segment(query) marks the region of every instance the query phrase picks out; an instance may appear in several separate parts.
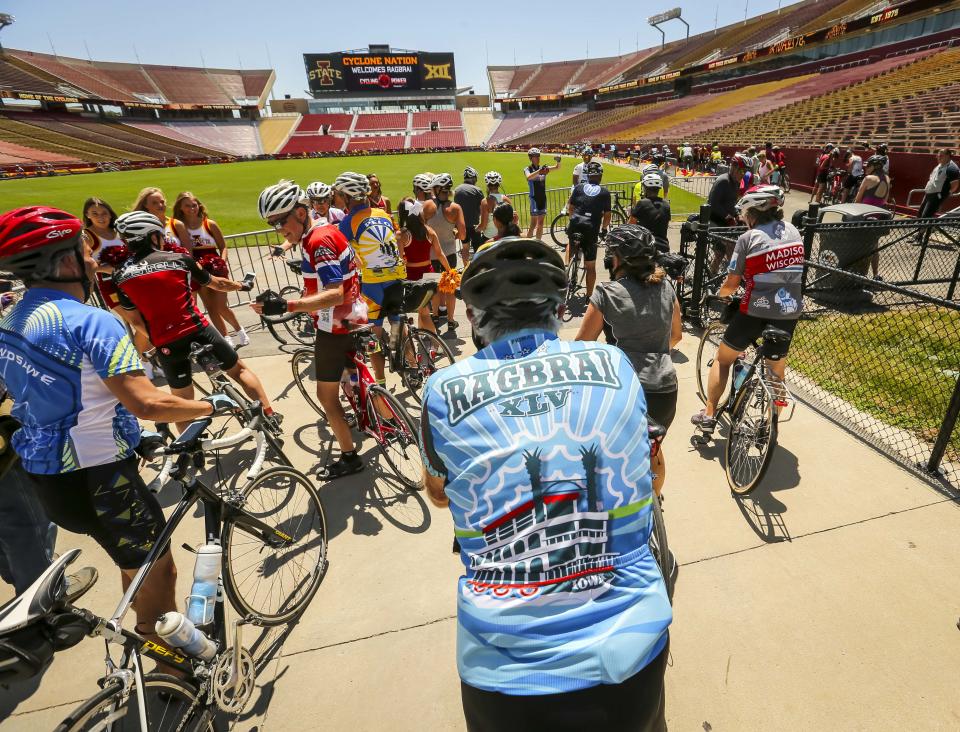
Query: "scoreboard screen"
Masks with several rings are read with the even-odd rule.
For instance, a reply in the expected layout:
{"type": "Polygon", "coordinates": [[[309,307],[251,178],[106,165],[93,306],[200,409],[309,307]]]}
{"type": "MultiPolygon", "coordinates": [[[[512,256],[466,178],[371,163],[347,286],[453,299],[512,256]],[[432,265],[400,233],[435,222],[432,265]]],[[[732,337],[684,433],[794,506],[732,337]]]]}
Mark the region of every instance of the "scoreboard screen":
{"type": "Polygon", "coordinates": [[[435,53],[402,51],[394,52],[346,52],[319,54],[304,54],[304,60],[310,92],[315,95],[336,92],[380,92],[394,90],[407,90],[456,89],[454,58],[452,53],[435,53]]]}

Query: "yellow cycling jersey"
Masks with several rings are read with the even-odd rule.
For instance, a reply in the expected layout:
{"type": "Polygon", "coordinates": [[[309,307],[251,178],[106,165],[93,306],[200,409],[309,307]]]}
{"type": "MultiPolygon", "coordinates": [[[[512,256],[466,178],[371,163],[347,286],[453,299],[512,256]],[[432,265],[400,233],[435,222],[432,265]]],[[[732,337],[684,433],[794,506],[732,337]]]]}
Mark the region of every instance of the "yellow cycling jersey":
{"type": "Polygon", "coordinates": [[[362,283],[383,282],[406,278],[406,268],[396,238],[394,224],[389,214],[378,208],[365,207],[353,209],[339,224],[340,231],[347,237],[360,266],[362,283]]]}

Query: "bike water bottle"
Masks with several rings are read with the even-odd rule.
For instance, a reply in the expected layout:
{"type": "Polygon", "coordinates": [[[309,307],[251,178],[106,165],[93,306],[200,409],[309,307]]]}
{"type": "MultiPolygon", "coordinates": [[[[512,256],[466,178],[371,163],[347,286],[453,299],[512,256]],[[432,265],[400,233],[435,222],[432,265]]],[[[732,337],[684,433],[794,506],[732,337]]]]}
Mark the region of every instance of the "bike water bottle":
{"type": "Polygon", "coordinates": [[[741,387],[747,375],[747,369],[743,362],[742,353],[735,361],[733,367],[733,387],[735,391],[741,387]]]}
{"type": "Polygon", "coordinates": [[[187,610],[186,615],[194,624],[203,625],[210,623],[213,619],[222,559],[222,547],[218,544],[205,544],[197,550],[194,572],[194,578],[191,592],[186,601],[187,610]]]}
{"type": "Polygon", "coordinates": [[[160,616],[155,625],[156,634],[168,645],[181,650],[187,655],[207,661],[213,660],[218,646],[193,624],[190,619],[178,612],[169,612],[160,616]]]}

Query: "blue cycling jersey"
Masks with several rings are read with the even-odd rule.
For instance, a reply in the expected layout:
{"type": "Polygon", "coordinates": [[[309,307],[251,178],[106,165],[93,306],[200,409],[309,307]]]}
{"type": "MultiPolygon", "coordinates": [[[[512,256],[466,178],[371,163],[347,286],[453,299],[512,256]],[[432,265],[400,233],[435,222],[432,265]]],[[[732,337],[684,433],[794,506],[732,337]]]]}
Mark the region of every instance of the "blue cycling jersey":
{"type": "Polygon", "coordinates": [[[622,681],[646,667],[664,648],[672,615],[662,576],[648,545],[653,517],[645,397],[631,363],[621,351],[605,344],[561,341],[545,331],[520,331],[432,375],[425,391],[421,429],[425,465],[433,475],[444,478],[465,569],[458,591],[458,666],[461,678],[473,687],[515,695],[553,694],[622,681]]]}
{"type": "Polygon", "coordinates": [[[128,457],[139,443],[140,429],[136,418],[119,403],[103,382],[105,378],[144,369],[123,325],[116,317],[105,311],[85,305],[68,294],[55,290],[35,288],[27,291],[21,301],[0,320],[0,376],[16,403],[11,413],[23,425],[14,435],[12,443],[26,471],[37,474],[58,474],[112,462],[128,457]]]}

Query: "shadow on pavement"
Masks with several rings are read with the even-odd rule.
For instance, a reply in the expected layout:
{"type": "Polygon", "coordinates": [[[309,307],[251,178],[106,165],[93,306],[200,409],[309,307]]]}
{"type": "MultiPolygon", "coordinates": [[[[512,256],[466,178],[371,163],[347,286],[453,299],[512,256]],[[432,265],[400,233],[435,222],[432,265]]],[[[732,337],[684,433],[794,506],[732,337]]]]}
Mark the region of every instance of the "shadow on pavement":
{"type": "Polygon", "coordinates": [[[788,509],[773,493],[794,488],[800,483],[800,477],[796,455],[778,444],[767,472],[760,484],[749,495],[735,498],[737,505],[748,524],[762,541],[769,543],[776,543],[793,540],[783,517],[788,509]]]}

